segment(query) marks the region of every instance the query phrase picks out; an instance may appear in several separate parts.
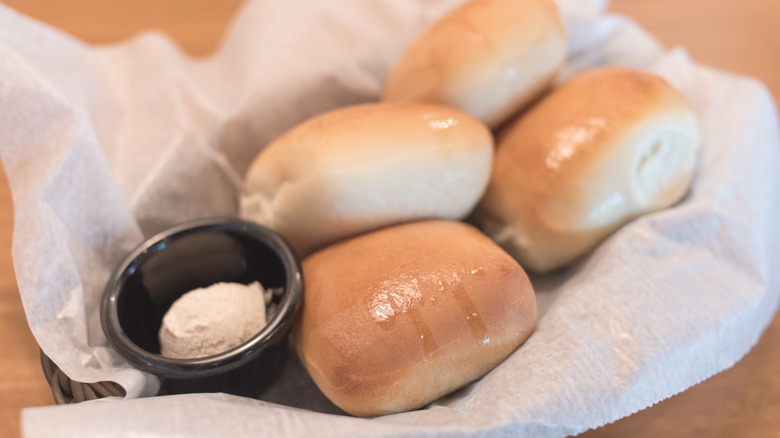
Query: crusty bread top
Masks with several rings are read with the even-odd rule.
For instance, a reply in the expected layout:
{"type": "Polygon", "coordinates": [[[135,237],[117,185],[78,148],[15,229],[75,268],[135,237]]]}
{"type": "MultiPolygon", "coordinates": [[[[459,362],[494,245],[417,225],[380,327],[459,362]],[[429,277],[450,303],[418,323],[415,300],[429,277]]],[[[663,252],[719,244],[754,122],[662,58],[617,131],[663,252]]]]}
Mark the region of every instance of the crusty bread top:
{"type": "Polygon", "coordinates": [[[580,178],[583,171],[589,167],[594,160],[598,160],[640,123],[658,114],[669,114],[687,117],[692,111],[684,98],[661,77],[643,72],[618,68],[605,67],[584,72],[567,82],[540,102],[513,125],[501,133],[499,149],[503,160],[510,159],[513,167],[523,170],[516,175],[529,175],[527,182],[546,187],[548,181],[554,179],[558,185],[580,178]]]}
{"type": "Polygon", "coordinates": [[[555,3],[550,0],[474,0],[465,3],[433,24],[410,45],[389,76],[383,95],[383,101],[407,101],[412,100],[436,102],[452,106],[468,112],[492,127],[498,125],[546,87],[565,60],[567,49],[565,30],[555,3]]]}
{"type": "Polygon", "coordinates": [[[492,137],[486,127],[464,112],[441,105],[422,103],[368,103],[334,109],[306,120],[272,142],[255,158],[247,173],[247,187],[250,191],[265,188],[254,186],[258,179],[290,182],[310,175],[317,166],[337,165],[342,170],[351,163],[362,165],[374,157],[388,158],[413,152],[430,147],[450,150],[454,153],[464,149],[480,150],[492,142],[492,137]]]}
{"type": "Polygon", "coordinates": [[[426,221],[392,227],[328,247],[304,259],[303,266],[306,288],[302,313],[295,334],[301,358],[324,393],[345,410],[358,415],[374,415],[400,409],[413,409],[436,398],[481,375],[509,354],[529,335],[536,323],[536,306],[532,287],[525,273],[512,258],[476,229],[460,222],[426,221]]]}
{"type": "Polygon", "coordinates": [[[253,162],[246,177],[245,195],[242,200],[242,215],[272,228],[284,235],[302,255],[339,240],[382,227],[407,221],[432,218],[461,219],[473,209],[487,186],[493,159],[493,138],[491,132],[480,122],[466,113],[445,106],[422,103],[373,103],[341,108],[311,118],[271,143],[253,162]],[[256,204],[260,207],[253,210],[248,207],[256,204]]]}
{"type": "MultiPolygon", "coordinates": [[[[651,130],[658,126],[680,125],[682,129],[696,129],[695,116],[684,98],[661,77],[647,73],[619,68],[600,68],[583,73],[569,81],[541,101],[499,136],[497,155],[491,183],[501,184],[503,188],[523,197],[531,204],[549,203],[557,195],[566,195],[571,209],[588,210],[584,206],[592,201],[593,188],[585,177],[615,150],[620,148],[628,141],[635,140],[634,131],[651,130]]],[[[617,176],[624,177],[616,167],[612,172],[617,176]]],[[[621,186],[628,181],[615,181],[621,186]]],[[[609,176],[600,179],[610,182],[609,176]]]]}
{"type": "Polygon", "coordinates": [[[560,266],[587,250],[612,231],[637,215],[670,206],[685,193],[694,169],[699,137],[696,116],[682,96],[661,77],[649,73],[614,67],[603,67],[581,73],[547,96],[498,135],[498,147],[490,184],[475,216],[475,221],[529,269],[544,271],[560,266]]]}

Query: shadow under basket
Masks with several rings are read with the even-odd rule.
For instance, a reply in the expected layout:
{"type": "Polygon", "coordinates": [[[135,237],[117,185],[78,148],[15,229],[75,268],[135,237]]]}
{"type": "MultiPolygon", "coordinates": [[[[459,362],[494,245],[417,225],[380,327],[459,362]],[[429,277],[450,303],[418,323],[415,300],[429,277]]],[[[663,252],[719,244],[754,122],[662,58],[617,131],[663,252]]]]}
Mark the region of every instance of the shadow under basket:
{"type": "Polygon", "coordinates": [[[107,381],[91,383],[84,383],[71,380],[65,373],[61,371],[53,361],[41,351],[40,355],[42,368],[46,379],[50,386],[52,391],[53,398],[56,404],[65,404],[74,403],[106,397],[114,396],[121,397],[125,397],[125,392],[123,388],[115,383],[107,381]]]}

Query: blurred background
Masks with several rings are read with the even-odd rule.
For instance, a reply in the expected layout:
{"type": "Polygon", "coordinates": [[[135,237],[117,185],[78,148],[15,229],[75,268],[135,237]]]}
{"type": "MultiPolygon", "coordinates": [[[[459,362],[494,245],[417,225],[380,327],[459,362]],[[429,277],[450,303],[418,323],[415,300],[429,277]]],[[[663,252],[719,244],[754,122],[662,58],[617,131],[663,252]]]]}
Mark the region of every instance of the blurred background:
{"type": "MultiPolygon", "coordinates": [[[[632,16],[668,47],[682,45],[701,63],[760,78],[769,85],[776,97],[780,92],[780,29],[780,3],[776,0],[611,0],[609,11],[632,16]]],[[[119,42],[146,29],[157,29],[171,36],[187,52],[195,56],[206,56],[217,47],[226,28],[245,0],[76,0],[67,2],[54,0],[3,0],[4,4],[23,13],[55,26],[85,41],[95,44],[119,42]]]]}

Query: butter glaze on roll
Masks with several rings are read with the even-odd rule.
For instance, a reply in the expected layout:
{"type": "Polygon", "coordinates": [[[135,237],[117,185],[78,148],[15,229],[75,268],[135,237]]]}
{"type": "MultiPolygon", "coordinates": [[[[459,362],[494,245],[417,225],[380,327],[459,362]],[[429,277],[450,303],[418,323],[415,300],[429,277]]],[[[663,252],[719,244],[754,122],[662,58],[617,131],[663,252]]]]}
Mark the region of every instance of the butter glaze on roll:
{"type": "Polygon", "coordinates": [[[342,108],[315,117],[299,125],[273,142],[259,154],[249,169],[241,202],[241,216],[272,228],[287,238],[302,256],[333,242],[397,223],[430,218],[462,219],[472,211],[486,188],[492,164],[494,146],[492,134],[481,122],[458,110],[438,105],[419,103],[375,103],[342,108]]]}
{"type": "Polygon", "coordinates": [[[302,264],[307,285],[301,314],[293,333],[300,358],[319,388],[331,401],[350,414],[369,417],[420,408],[485,374],[508,356],[530,335],[536,324],[537,313],[534,292],[526,274],[516,261],[475,228],[461,222],[425,221],[388,228],[327,247],[305,259],[302,264]]]}
{"type": "Polygon", "coordinates": [[[389,76],[383,95],[385,101],[426,101],[440,103],[466,111],[492,127],[496,127],[546,89],[564,63],[567,52],[567,41],[564,27],[556,5],[552,0],[472,0],[457,8],[436,22],[412,43],[389,76]]]}
{"type": "Polygon", "coordinates": [[[600,68],[583,73],[568,82],[541,101],[500,135],[493,172],[487,192],[474,216],[475,223],[517,259],[524,268],[544,273],[563,266],[585,253],[622,225],[641,214],[669,207],[683,196],[689,185],[695,165],[699,141],[699,132],[696,117],[682,96],[660,77],[648,73],[616,68],[600,68]]]}

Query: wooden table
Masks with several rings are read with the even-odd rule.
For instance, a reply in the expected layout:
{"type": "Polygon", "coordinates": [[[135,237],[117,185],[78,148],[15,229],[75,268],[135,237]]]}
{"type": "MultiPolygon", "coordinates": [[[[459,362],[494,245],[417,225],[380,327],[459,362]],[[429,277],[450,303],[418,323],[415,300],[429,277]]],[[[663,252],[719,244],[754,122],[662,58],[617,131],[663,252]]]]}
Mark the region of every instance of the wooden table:
{"type": "MultiPolygon", "coordinates": [[[[752,352],[731,369],[657,405],[608,426],[586,433],[582,437],[780,437],[780,317],[777,317],[752,352]]],[[[682,45],[701,63],[756,77],[768,85],[777,99],[780,92],[780,2],[770,0],[614,0],[610,10],[632,16],[668,47],[682,45]]],[[[243,0],[104,0],[100,1],[80,0],[5,0],[7,5],[92,43],[107,43],[119,41],[147,28],[155,28],[169,34],[187,51],[194,55],[205,55],[213,51],[243,0]]],[[[0,171],[0,319],[0,337],[3,350],[0,356],[0,435],[10,437],[19,436],[19,413],[22,408],[54,404],[39,364],[38,347],[27,326],[12,269],[11,248],[13,225],[13,207],[4,171],[0,171]]]]}

